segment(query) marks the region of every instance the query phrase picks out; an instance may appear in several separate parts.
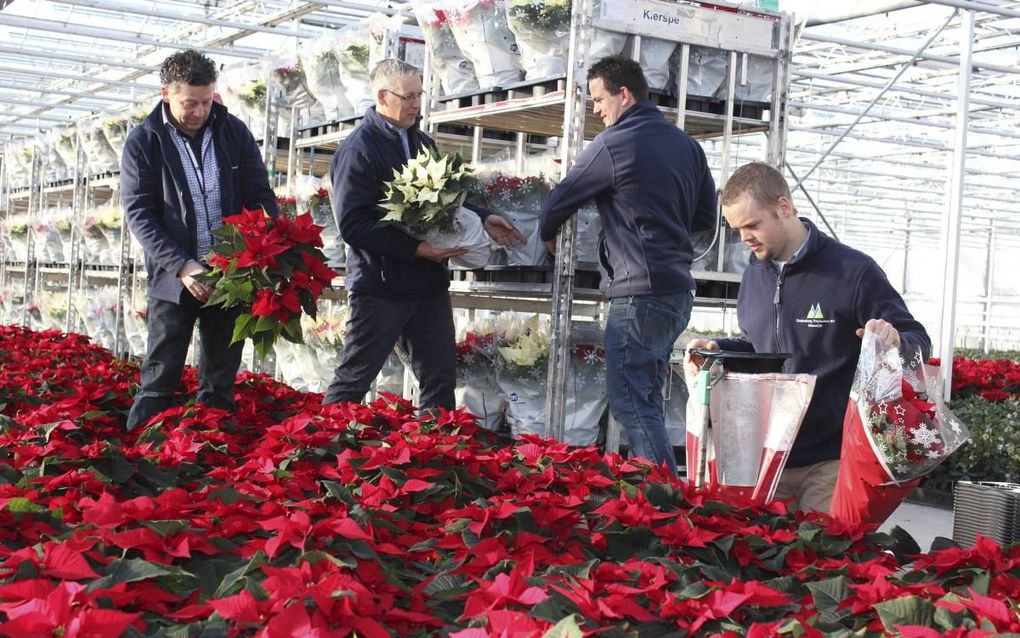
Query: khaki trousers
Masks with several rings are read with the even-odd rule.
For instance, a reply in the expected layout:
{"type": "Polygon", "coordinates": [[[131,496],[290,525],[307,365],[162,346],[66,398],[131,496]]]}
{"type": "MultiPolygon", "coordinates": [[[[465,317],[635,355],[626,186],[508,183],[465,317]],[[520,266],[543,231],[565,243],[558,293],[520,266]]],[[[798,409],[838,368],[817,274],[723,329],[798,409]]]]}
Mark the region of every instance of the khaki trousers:
{"type": "Polygon", "coordinates": [[[790,509],[828,513],[839,471],[839,460],[830,460],[807,466],[792,468],[786,467],[781,476],[775,495],[775,499],[793,499],[790,509]]]}

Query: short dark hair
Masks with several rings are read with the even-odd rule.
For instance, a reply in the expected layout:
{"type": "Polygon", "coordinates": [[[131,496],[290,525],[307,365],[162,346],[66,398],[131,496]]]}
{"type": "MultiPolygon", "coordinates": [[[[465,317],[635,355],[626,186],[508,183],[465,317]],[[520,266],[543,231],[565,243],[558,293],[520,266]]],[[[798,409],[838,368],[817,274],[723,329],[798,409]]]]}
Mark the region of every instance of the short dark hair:
{"type": "Polygon", "coordinates": [[[614,95],[618,94],[623,87],[627,87],[637,100],[648,100],[648,84],[640,65],[635,61],[628,58],[617,56],[609,56],[601,59],[589,67],[587,73],[587,78],[589,82],[597,78],[601,79],[609,92],[614,95]]]}
{"type": "Polygon", "coordinates": [[[175,83],[182,83],[195,86],[207,86],[215,83],[218,75],[215,63],[208,57],[193,48],[175,53],[164,60],[160,70],[160,81],[163,86],[169,86],[175,83]]]}
{"type": "Polygon", "coordinates": [[[793,201],[788,184],[780,171],[765,162],[751,162],[740,167],[729,177],[722,191],[720,199],[723,206],[732,204],[739,200],[744,193],[748,193],[760,204],[773,210],[781,196],[793,201]]]}

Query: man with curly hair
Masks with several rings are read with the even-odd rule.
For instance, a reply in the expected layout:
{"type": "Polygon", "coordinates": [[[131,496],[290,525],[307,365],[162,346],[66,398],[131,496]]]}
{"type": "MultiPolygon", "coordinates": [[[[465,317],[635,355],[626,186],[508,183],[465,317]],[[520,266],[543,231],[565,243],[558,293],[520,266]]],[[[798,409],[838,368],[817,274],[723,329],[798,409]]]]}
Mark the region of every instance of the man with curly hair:
{"type": "Polygon", "coordinates": [[[128,430],[148,422],[152,416],[172,406],[178,388],[194,327],[197,321],[200,340],[198,363],[200,384],[197,401],[225,410],[234,410],[234,380],[241,361],[243,343],[231,344],[233,325],[239,309],[203,308],[212,291],[199,277],[207,270],[203,262],[214,242],[213,231],[222,225],[223,218],[247,209],[263,208],[273,215],[279,213],[257,143],[245,125],[214,100],[217,70],[214,62],[196,50],[184,50],[166,58],[161,67],[161,100],[146,119],[128,135],[121,161],[121,199],[128,226],[144,251],[147,274],[148,315],[148,345],[141,371],[141,384],[126,422],[128,430]]]}

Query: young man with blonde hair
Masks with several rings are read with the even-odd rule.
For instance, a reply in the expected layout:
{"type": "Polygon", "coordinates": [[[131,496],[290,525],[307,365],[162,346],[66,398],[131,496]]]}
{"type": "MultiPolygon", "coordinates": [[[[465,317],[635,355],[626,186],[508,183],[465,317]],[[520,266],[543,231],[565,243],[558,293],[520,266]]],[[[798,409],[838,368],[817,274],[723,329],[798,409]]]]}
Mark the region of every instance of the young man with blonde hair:
{"type": "Polygon", "coordinates": [[[787,182],[779,171],[765,163],[757,162],[741,166],[730,178],[720,196],[725,219],[753,253],[742,278],[737,306],[739,324],[744,336],[740,339],[693,340],[687,348],[790,353],[784,372],[817,374],[815,391],[777,490],[776,498],[792,498],[794,506],[803,510],[828,512],[838,473],[844,415],[864,332],[873,331],[879,339],[911,356],[928,356],[931,342],[923,326],[913,318],[902,299],[873,258],[823,235],[811,221],[798,217],[787,182]]]}

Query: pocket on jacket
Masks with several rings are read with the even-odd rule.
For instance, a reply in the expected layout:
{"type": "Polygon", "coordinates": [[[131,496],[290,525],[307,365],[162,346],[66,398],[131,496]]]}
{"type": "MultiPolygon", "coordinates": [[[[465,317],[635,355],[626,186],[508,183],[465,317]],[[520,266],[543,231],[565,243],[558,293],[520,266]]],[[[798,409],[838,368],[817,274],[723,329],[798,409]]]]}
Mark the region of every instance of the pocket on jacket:
{"type": "Polygon", "coordinates": [[[614,270],[610,263],[607,243],[604,234],[600,234],[598,242],[598,257],[599,263],[605,274],[608,281],[611,282],[614,278],[614,270]]]}

